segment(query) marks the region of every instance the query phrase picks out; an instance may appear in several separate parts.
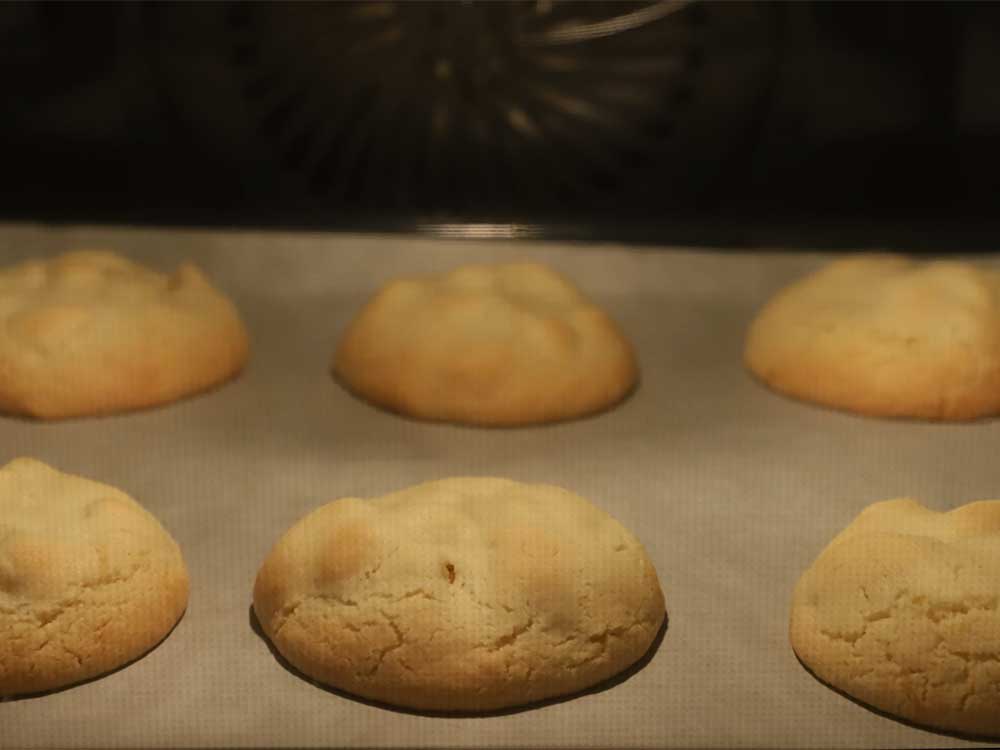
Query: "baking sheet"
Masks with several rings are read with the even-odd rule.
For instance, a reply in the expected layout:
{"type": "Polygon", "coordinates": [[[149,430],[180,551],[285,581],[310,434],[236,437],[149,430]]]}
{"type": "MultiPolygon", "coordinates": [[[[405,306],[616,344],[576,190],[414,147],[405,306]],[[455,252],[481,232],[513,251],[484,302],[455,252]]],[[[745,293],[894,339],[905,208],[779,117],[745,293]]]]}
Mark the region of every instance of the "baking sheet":
{"type": "Polygon", "coordinates": [[[797,577],[830,539],[870,502],[908,494],[940,510],[1000,494],[1000,421],[947,425],[867,419],[799,404],[765,391],[744,372],[739,361],[744,329],[755,311],[777,288],[830,259],[821,254],[695,252],[678,249],[318,234],[2,225],[0,229],[0,265],[78,247],[111,247],[166,271],[184,259],[195,259],[240,307],[253,338],[253,358],[241,378],[215,392],[154,410],[98,419],[50,423],[0,418],[0,463],[24,455],[122,488],[156,514],[180,543],[193,577],[188,613],[169,638],[143,659],[102,679],[43,697],[0,703],[0,747],[952,747],[971,743],[880,717],[820,684],[796,660],[786,640],[788,604],[797,577]],[[494,475],[564,486],[596,502],[637,533],[657,568],[667,599],[670,626],[651,662],[628,679],[606,690],[527,711],[482,718],[439,718],[387,710],[320,689],[285,669],[250,625],[251,587],[257,568],[277,537],[308,510],[340,496],[374,496],[419,482],[456,475],[494,475]],[[375,287],[395,275],[442,271],[464,262],[538,259],[567,274],[617,319],[636,345],[643,370],[640,388],[617,409],[586,420],[542,427],[495,430],[413,422],[373,408],[347,394],[326,373],[337,336],[375,287]]]}

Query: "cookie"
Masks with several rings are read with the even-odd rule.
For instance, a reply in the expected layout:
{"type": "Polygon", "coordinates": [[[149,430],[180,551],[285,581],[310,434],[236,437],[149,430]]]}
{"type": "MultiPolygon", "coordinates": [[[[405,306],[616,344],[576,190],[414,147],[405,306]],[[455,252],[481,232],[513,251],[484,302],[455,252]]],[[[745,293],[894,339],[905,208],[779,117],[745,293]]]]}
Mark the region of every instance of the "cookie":
{"type": "Polygon", "coordinates": [[[745,350],[745,365],[772,389],[799,399],[866,415],[962,421],[1000,413],[1000,273],[961,262],[916,262],[892,255],[869,255],[838,261],[786,288],[764,307],[749,329],[745,350]]]}
{"type": "Polygon", "coordinates": [[[35,693],[63,687],[107,673],[130,662],[147,652],[168,634],[185,610],[189,588],[188,575],[178,546],[153,516],[119,489],[60,472],[36,460],[21,457],[0,468],[0,697],[35,693]]]}
{"type": "Polygon", "coordinates": [[[110,252],[88,250],[68,253],[49,260],[33,260],[0,270],[0,412],[50,419],[105,414],[166,403],[214,386],[238,374],[248,357],[248,336],[232,303],[212,287],[195,265],[183,264],[170,276],[144,268],[110,252]]]}
{"type": "Polygon", "coordinates": [[[638,369],[631,345],[607,314],[586,300],[570,282],[539,263],[522,263],[503,265],[468,265],[441,276],[394,280],[380,290],[346,329],[334,356],[332,368],[343,384],[360,396],[390,410],[420,419],[484,425],[509,426],[563,420],[602,410],[621,400],[636,383],[638,369]]]}
{"type": "Polygon", "coordinates": [[[873,504],[829,544],[796,586],[791,611],[790,640],[796,655],[819,679],[870,706],[921,725],[968,734],[1000,736],[1000,501],[975,502],[946,513],[936,513],[907,498],[873,504]]]}
{"type": "Polygon", "coordinates": [[[665,617],[664,600],[655,571],[640,543],[618,522],[587,501],[561,488],[489,478],[456,478],[427,483],[371,500],[348,498],[329,503],[301,519],[276,544],[259,571],[254,590],[254,610],[264,632],[287,661],[315,680],[372,700],[425,711],[486,711],[577,692],[615,675],[639,660],[650,647],[665,617]]]}

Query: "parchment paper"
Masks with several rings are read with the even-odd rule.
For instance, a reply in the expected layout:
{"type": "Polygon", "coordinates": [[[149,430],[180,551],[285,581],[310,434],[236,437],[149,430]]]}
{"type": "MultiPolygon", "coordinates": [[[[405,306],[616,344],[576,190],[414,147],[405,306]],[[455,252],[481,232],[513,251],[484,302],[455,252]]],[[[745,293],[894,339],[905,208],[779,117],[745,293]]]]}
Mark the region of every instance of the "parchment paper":
{"type": "Polygon", "coordinates": [[[122,488],[156,514],[181,544],[193,577],[190,608],[171,636],[144,658],[108,676],[55,694],[0,704],[1,747],[944,747],[969,743],[879,716],[823,686],[796,661],[786,636],[790,594],[798,576],[830,539],[870,502],[909,494],[939,509],[1000,495],[1000,421],[945,425],[861,418],[796,403],[766,391],[743,371],[740,356],[745,327],[756,309],[778,288],[829,259],[819,254],[744,253],[322,234],[0,226],[0,264],[78,247],[111,247],[165,270],[193,258],[235,299],[253,336],[253,359],[240,379],[214,392],[162,408],[115,417],[52,423],[0,418],[0,463],[22,454],[122,488]],[[671,620],[661,646],[645,668],[610,689],[528,711],[484,718],[436,718],[386,710],[320,689],[283,668],[250,625],[251,587],[257,568],[278,535],[310,509],[344,495],[373,496],[426,480],[457,475],[491,475],[562,485],[598,503],[639,535],[659,571],[671,620]],[[467,261],[537,258],[566,273],[616,317],[639,350],[642,386],[619,408],[591,419],[545,427],[493,430],[418,423],[373,408],[347,394],[327,374],[337,335],[377,285],[395,275],[444,270],[467,261]]]}

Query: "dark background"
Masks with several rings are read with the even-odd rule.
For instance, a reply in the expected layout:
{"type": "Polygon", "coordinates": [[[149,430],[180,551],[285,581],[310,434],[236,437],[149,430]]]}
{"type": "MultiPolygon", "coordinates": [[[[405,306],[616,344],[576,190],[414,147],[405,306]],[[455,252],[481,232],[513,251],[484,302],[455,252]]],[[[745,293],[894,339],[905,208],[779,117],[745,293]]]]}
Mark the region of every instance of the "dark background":
{"type": "Polygon", "coordinates": [[[898,245],[936,251],[993,249],[1000,222],[1000,3],[545,2],[521,3],[2,3],[0,12],[0,219],[295,227],[454,232],[456,225],[514,223],[522,234],[584,239],[722,244],[898,245]]]}

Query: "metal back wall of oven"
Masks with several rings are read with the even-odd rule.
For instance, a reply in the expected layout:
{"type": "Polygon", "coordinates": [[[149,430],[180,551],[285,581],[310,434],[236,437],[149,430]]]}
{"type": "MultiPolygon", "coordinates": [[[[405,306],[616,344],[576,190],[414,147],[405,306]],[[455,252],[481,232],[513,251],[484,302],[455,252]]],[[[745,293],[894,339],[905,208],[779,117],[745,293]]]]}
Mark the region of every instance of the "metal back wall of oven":
{"type": "Polygon", "coordinates": [[[0,3],[0,217],[50,220],[301,226],[331,228],[452,231],[711,244],[884,241],[970,249],[991,242],[1000,162],[1000,4],[873,2],[566,2],[538,0],[532,2],[180,3],[0,3]]]}

